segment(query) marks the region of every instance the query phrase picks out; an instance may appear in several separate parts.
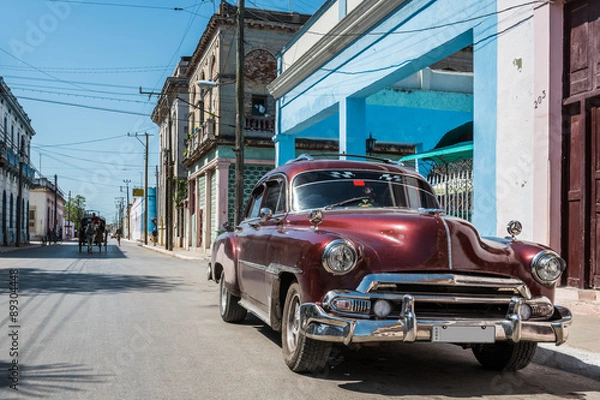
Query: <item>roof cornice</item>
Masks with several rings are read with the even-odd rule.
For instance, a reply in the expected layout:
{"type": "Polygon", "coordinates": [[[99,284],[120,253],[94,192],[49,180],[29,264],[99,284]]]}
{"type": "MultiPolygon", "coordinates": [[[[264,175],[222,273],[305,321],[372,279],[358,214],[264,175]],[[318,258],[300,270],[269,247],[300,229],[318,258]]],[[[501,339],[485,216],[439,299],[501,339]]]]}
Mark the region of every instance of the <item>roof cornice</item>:
{"type": "Polygon", "coordinates": [[[356,40],[360,36],[387,17],[395,10],[409,0],[373,0],[363,2],[344,18],[330,31],[321,38],[315,45],[288,68],[267,87],[270,92],[276,99],[280,98],[321,67],[331,59],[332,54],[336,54],[356,40]]]}

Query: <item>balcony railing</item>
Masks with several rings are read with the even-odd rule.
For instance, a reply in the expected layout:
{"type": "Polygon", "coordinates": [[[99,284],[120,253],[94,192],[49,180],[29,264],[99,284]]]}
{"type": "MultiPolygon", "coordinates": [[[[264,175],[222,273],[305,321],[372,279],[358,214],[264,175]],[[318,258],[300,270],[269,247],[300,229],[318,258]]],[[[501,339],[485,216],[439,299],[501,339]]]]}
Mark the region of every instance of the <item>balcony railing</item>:
{"type": "MultiPolygon", "coordinates": [[[[19,156],[17,152],[11,147],[7,146],[5,142],[0,142],[0,167],[5,168],[15,173],[19,171],[19,156]]],[[[23,178],[27,181],[32,182],[35,176],[35,171],[33,167],[29,164],[29,160],[25,159],[23,163],[23,178]]]]}
{"type": "Polygon", "coordinates": [[[184,159],[190,156],[197,151],[201,144],[209,140],[214,139],[215,135],[215,119],[207,119],[203,124],[199,126],[194,128],[192,133],[189,135],[186,148],[184,155],[184,159]]]}
{"type": "MultiPolygon", "coordinates": [[[[184,158],[189,158],[199,149],[201,145],[207,141],[215,139],[216,123],[214,119],[208,119],[201,125],[194,128],[188,138],[186,149],[184,153],[184,158]]],[[[275,123],[274,118],[270,117],[265,117],[246,115],[244,129],[245,131],[274,133],[275,123]]]]}
{"type": "Polygon", "coordinates": [[[246,115],[245,118],[245,125],[244,129],[248,131],[274,132],[275,123],[274,118],[269,117],[265,117],[246,115]]]}

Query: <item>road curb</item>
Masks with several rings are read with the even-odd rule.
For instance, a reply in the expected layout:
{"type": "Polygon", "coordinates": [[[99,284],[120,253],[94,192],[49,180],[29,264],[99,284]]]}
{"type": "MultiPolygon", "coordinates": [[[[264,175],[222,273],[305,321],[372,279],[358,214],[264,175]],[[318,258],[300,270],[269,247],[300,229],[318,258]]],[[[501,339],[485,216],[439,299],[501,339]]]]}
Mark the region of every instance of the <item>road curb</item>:
{"type": "Polygon", "coordinates": [[[534,363],[558,369],[593,379],[599,379],[600,375],[600,355],[583,350],[581,350],[565,345],[558,347],[552,344],[539,344],[533,360],[534,363]]]}
{"type": "Polygon", "coordinates": [[[162,254],[181,259],[189,261],[203,261],[208,260],[208,257],[194,256],[190,256],[167,250],[159,247],[142,244],[137,244],[142,247],[162,254]]]}

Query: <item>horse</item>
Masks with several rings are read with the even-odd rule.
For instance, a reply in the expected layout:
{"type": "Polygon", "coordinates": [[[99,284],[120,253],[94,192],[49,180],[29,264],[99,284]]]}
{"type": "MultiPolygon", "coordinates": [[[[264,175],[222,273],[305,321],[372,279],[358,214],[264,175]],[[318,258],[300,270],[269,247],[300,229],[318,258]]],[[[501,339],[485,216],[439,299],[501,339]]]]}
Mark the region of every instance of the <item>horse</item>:
{"type": "Polygon", "coordinates": [[[87,244],[87,248],[89,253],[93,252],[94,237],[96,233],[96,228],[92,222],[90,221],[87,225],[84,232],[85,234],[85,241],[87,244]]]}

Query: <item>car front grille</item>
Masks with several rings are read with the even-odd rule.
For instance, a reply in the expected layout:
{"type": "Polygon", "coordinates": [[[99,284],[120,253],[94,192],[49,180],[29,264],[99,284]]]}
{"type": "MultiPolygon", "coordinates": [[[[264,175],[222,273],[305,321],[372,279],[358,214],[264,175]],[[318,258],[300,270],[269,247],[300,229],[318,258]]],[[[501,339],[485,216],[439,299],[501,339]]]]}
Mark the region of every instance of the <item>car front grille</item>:
{"type": "Polygon", "coordinates": [[[492,318],[501,318],[506,315],[511,299],[515,297],[530,299],[531,295],[525,284],[518,279],[450,274],[373,274],[365,277],[357,289],[371,299],[382,298],[388,300],[392,305],[392,312],[388,318],[396,318],[400,317],[402,306],[402,299],[404,295],[411,295],[414,299],[414,313],[419,317],[492,318]]]}

